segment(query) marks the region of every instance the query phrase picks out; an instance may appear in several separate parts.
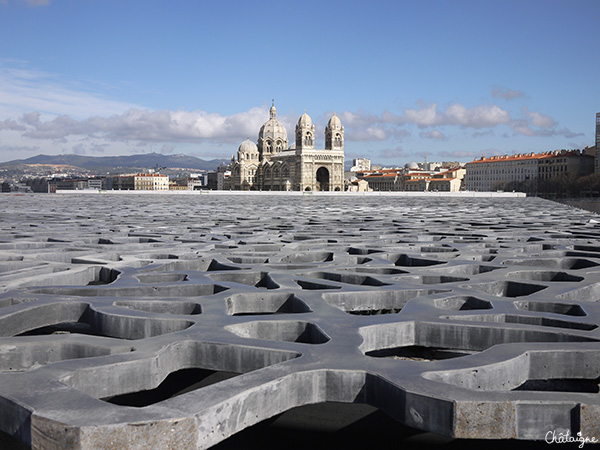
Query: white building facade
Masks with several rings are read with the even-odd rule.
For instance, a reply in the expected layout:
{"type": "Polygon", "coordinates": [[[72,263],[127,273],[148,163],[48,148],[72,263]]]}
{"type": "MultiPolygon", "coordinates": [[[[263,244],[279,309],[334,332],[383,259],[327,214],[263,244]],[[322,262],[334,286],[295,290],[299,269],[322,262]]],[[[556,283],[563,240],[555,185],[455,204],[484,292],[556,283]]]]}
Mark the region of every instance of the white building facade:
{"type": "Polygon", "coordinates": [[[270,109],[270,119],[260,128],[257,144],[247,139],[238,148],[237,157],[232,157],[231,166],[231,187],[235,190],[300,191],[344,191],[344,129],[339,118],[334,114],[329,121],[325,129],[325,149],[315,148],[315,127],[310,117],[305,113],[299,118],[295,131],[295,145],[289,147],[286,128],[277,119],[276,107],[272,105],[270,109]]]}
{"type": "Polygon", "coordinates": [[[496,190],[498,186],[511,181],[524,181],[538,177],[538,165],[539,155],[530,153],[511,156],[495,156],[487,158],[483,157],[466,164],[465,186],[468,191],[489,191],[496,190]]]}
{"type": "Polygon", "coordinates": [[[504,188],[505,183],[531,181],[535,183],[544,182],[549,182],[568,177],[581,177],[594,172],[594,158],[585,152],[578,150],[557,150],[535,154],[534,153],[498,156],[486,158],[482,157],[466,164],[466,172],[465,181],[466,189],[472,191],[492,191],[504,188]]]}

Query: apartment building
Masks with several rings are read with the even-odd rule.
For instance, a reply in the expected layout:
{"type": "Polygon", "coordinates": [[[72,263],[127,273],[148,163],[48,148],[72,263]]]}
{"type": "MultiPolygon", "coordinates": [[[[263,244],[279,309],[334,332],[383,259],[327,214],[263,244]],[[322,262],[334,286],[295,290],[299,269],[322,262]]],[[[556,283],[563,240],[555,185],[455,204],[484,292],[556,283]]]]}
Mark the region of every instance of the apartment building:
{"type": "Polygon", "coordinates": [[[587,175],[593,172],[594,166],[594,160],[592,156],[578,150],[561,150],[539,153],[533,153],[487,157],[482,157],[466,164],[465,186],[467,190],[478,191],[491,191],[503,189],[507,183],[531,181],[550,181],[570,175],[578,177],[587,175]]]}
{"type": "Polygon", "coordinates": [[[359,178],[360,179],[366,181],[368,184],[368,189],[374,191],[403,191],[403,176],[401,170],[380,170],[382,171],[366,172],[361,172],[359,178]]]}
{"type": "Polygon", "coordinates": [[[599,111],[596,115],[596,123],[595,144],[595,172],[600,172],[600,113],[599,111]]]}
{"type": "Polygon", "coordinates": [[[169,176],[155,173],[150,174],[144,173],[139,173],[134,176],[134,190],[169,190],[169,176]]]}
{"type": "Polygon", "coordinates": [[[508,182],[515,181],[522,181],[537,178],[538,174],[538,161],[539,155],[532,153],[527,154],[519,154],[511,156],[504,155],[502,156],[482,157],[466,164],[465,186],[467,190],[474,191],[488,191],[497,190],[501,186],[508,182]]]}
{"type": "Polygon", "coordinates": [[[458,192],[464,188],[464,178],[466,171],[464,168],[455,168],[431,175],[426,173],[420,174],[417,173],[407,174],[404,183],[404,191],[428,191],[451,192],[458,192]]]}

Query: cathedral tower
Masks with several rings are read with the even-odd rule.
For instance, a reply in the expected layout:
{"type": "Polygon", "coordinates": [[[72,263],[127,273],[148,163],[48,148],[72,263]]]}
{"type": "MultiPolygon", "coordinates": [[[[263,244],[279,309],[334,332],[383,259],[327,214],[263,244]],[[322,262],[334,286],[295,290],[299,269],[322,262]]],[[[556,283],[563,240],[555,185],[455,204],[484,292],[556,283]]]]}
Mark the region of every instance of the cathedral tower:
{"type": "Polygon", "coordinates": [[[325,150],[343,150],[344,146],[344,128],[341,124],[340,119],[334,113],[327,125],[325,131],[325,150]]]}
{"type": "Polygon", "coordinates": [[[296,126],[296,151],[307,149],[314,149],[315,131],[315,127],[310,117],[305,113],[300,117],[298,122],[296,126]]]}

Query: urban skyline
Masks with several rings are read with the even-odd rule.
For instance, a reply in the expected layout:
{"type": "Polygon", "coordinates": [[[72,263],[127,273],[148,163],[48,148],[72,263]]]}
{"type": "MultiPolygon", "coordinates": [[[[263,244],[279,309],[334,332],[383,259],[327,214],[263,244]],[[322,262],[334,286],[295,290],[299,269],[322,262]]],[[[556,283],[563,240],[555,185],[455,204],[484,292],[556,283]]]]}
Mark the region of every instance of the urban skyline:
{"type": "Polygon", "coordinates": [[[588,0],[519,2],[437,1],[314,2],[293,3],[184,1],[169,4],[153,0],[120,2],[49,0],[0,0],[0,41],[5,43],[0,61],[0,162],[41,154],[80,154],[106,156],[153,152],[183,153],[206,159],[230,157],[247,137],[255,142],[257,129],[266,120],[273,98],[278,109],[278,117],[291,134],[298,116],[306,109],[321,136],[328,119],[335,111],[346,128],[346,158],[366,157],[385,164],[427,159],[469,161],[477,157],[593,146],[600,87],[595,77],[600,68],[594,20],[600,13],[600,3],[588,0]]]}

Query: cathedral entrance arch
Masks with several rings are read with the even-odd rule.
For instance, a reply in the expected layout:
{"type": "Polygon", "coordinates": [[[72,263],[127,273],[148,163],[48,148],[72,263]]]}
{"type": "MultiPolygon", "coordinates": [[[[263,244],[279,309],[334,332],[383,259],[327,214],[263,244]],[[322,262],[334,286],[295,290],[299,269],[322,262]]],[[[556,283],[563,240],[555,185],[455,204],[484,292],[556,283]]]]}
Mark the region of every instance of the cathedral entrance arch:
{"type": "Polygon", "coordinates": [[[329,191],[329,182],[330,176],[329,171],[326,167],[321,167],[317,170],[316,175],[316,180],[317,190],[322,191],[329,191]]]}

